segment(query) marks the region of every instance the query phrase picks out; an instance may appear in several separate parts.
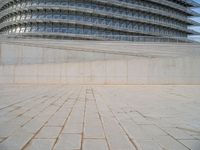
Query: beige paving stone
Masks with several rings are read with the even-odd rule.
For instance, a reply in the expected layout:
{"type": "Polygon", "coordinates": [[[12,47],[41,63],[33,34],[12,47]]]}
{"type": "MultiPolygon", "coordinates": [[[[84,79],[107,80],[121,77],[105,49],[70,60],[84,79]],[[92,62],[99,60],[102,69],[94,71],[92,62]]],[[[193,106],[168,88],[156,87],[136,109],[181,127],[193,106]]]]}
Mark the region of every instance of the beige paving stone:
{"type": "Polygon", "coordinates": [[[112,86],[88,85],[86,86],[60,85],[0,85],[0,150],[20,150],[25,146],[30,149],[34,149],[69,150],[80,150],[83,137],[82,149],[107,149],[107,141],[109,146],[109,150],[135,150],[137,146],[139,150],[158,150],[162,149],[175,150],[199,150],[200,129],[199,120],[199,109],[200,105],[198,97],[200,97],[199,86],[189,85],[184,85],[178,86],[174,85],[138,86],[112,86]],[[57,140],[55,147],[51,145],[57,140]],[[80,97],[78,97],[80,91],[80,97]]]}
{"type": "Polygon", "coordinates": [[[66,119],[67,118],[61,117],[52,117],[48,122],[46,125],[49,126],[63,126],[66,119]]]}
{"type": "Polygon", "coordinates": [[[67,150],[80,149],[81,147],[81,134],[61,134],[55,146],[55,150],[67,150]]]}
{"type": "Polygon", "coordinates": [[[77,133],[81,134],[83,131],[83,123],[67,123],[62,132],[63,133],[76,133],[79,134],[77,133]]]}
{"type": "Polygon", "coordinates": [[[39,131],[45,123],[45,121],[43,120],[39,120],[36,118],[32,120],[23,126],[22,129],[26,131],[27,132],[31,133],[35,133],[39,131]]]}
{"type": "Polygon", "coordinates": [[[140,141],[135,141],[134,140],[135,144],[139,150],[163,150],[159,145],[159,144],[152,140],[138,140],[140,141]]]}
{"type": "Polygon", "coordinates": [[[200,140],[179,140],[179,141],[189,148],[191,150],[199,150],[200,148],[200,140]]]}
{"type": "Polygon", "coordinates": [[[18,150],[23,148],[31,139],[34,135],[30,133],[28,133],[23,130],[18,130],[18,132],[17,132],[11,136],[9,137],[1,143],[0,144],[0,149],[3,150],[18,150]]]}
{"type": "Polygon", "coordinates": [[[11,124],[16,124],[22,126],[32,119],[32,118],[21,115],[19,117],[12,119],[11,124]]]}
{"type": "Polygon", "coordinates": [[[83,144],[83,150],[109,150],[105,139],[84,139],[83,144]]]}
{"type": "Polygon", "coordinates": [[[83,118],[84,115],[84,112],[83,111],[76,114],[71,114],[69,117],[68,122],[74,124],[79,123],[83,123],[84,118],[83,120],[84,116],[83,118]]]}
{"type": "Polygon", "coordinates": [[[4,138],[0,138],[0,143],[4,141],[6,139],[4,138]]]}
{"type": "Polygon", "coordinates": [[[110,148],[114,150],[123,150],[121,149],[128,150],[136,150],[136,149],[132,143],[130,141],[126,135],[126,134],[115,121],[111,118],[107,118],[105,119],[104,117],[103,121],[103,125],[104,125],[105,132],[110,148]]]}
{"type": "Polygon", "coordinates": [[[37,134],[35,138],[44,139],[42,138],[49,139],[53,139],[57,138],[60,132],[61,128],[62,127],[54,127],[50,126],[46,126],[42,128],[38,134],[37,134]]]}
{"type": "Polygon", "coordinates": [[[10,123],[8,122],[6,123],[0,124],[0,137],[8,137],[9,136],[15,131],[19,128],[20,128],[20,125],[14,123],[10,123]]]}
{"type": "Polygon", "coordinates": [[[198,135],[192,135],[194,138],[200,140],[200,134],[198,135]]]}
{"type": "Polygon", "coordinates": [[[84,138],[104,138],[105,136],[102,128],[101,125],[96,126],[90,125],[85,125],[84,130],[84,138]]]}
{"type": "Polygon", "coordinates": [[[159,136],[163,136],[168,134],[162,130],[158,127],[154,125],[140,125],[143,131],[147,133],[149,135],[154,138],[159,138],[159,136]]]}
{"type": "Polygon", "coordinates": [[[128,134],[130,138],[138,140],[152,140],[153,138],[153,136],[149,134],[150,130],[149,132],[143,129],[142,126],[139,125],[134,123],[132,120],[125,120],[127,121],[122,121],[120,122],[124,128],[127,134],[128,134]]]}
{"type": "Polygon", "coordinates": [[[165,131],[176,139],[181,139],[179,140],[184,139],[191,140],[195,138],[191,136],[192,135],[186,134],[188,133],[180,129],[174,128],[164,128],[165,131]]]}
{"type": "Polygon", "coordinates": [[[24,150],[51,150],[55,141],[55,139],[33,139],[29,144],[24,150]]]}
{"type": "Polygon", "coordinates": [[[163,149],[178,150],[189,150],[187,147],[178,141],[169,136],[160,136],[160,137],[155,140],[155,141],[159,143],[160,147],[163,149]]]}

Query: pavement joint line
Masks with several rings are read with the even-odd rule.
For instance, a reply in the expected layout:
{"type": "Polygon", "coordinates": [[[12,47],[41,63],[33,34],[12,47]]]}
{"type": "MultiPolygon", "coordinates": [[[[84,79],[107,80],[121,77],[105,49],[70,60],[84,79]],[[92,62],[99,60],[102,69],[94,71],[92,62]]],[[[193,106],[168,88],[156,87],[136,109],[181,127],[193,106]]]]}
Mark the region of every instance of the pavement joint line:
{"type": "Polygon", "coordinates": [[[82,128],[81,139],[81,146],[80,150],[84,149],[83,148],[84,136],[85,119],[86,113],[86,91],[88,90],[84,89],[85,92],[84,97],[84,105],[83,118],[82,128]]]}
{"type": "MultiPolygon", "coordinates": [[[[114,118],[118,123],[120,127],[124,132],[126,136],[129,140],[132,145],[137,149],[135,150],[139,150],[139,149],[136,143],[131,139],[129,135],[124,128],[116,116],[108,104],[107,106],[108,108],[113,115],[114,118]]],[[[102,96],[104,95],[101,95],[99,92],[99,95],[103,98],[101,99],[106,99],[102,96]]]]}
{"type": "Polygon", "coordinates": [[[183,146],[188,149],[191,149],[182,143],[172,135],[166,131],[162,129],[162,128],[155,124],[154,125],[160,129],[169,136],[177,142],[183,146]]]}
{"type": "MultiPolygon", "coordinates": [[[[22,101],[25,102],[29,102],[35,99],[36,99],[37,102],[37,98],[39,102],[40,98],[43,98],[41,97],[43,93],[39,93],[42,94],[38,96],[38,99],[36,95],[36,97],[32,99],[31,97],[30,100],[26,100],[27,98],[24,100],[22,101]]],[[[24,106],[20,108],[22,108],[30,103],[25,104],[27,103],[24,104],[26,105],[22,105],[24,106]]],[[[15,111],[15,109],[12,111],[7,112],[10,113],[14,111],[15,111]]],[[[28,111],[32,109],[30,108],[28,109],[26,110],[28,111]]],[[[49,90],[45,92],[45,93],[49,92],[49,90]]],[[[15,105],[20,103],[15,103],[14,105],[15,105]]],[[[23,102],[19,102],[21,103],[23,102]]],[[[34,94],[35,94],[35,93],[34,92],[34,94]]],[[[9,105],[9,107],[10,107],[10,106],[9,105]]],[[[22,112],[22,114],[23,114],[23,113],[22,112]]],[[[13,117],[13,119],[14,119],[14,118],[13,117]]]]}
{"type": "MultiPolygon", "coordinates": [[[[65,125],[66,125],[69,118],[73,110],[75,105],[77,102],[79,97],[82,90],[82,86],[81,89],[80,88],[77,97],[76,95],[76,100],[73,105],[70,109],[71,109],[66,119],[65,120],[63,125],[54,143],[52,147],[52,150],[54,150],[55,147],[58,141],[60,136],[61,136],[62,132],[64,129],[65,125]]],[[[71,93],[71,95],[73,94],[75,93],[71,93]]]]}
{"type": "MultiPolygon", "coordinates": [[[[5,150],[7,147],[15,149],[15,145],[22,150],[26,150],[35,146],[42,146],[46,147],[45,143],[50,143],[50,149],[55,142],[56,138],[59,140],[53,150],[65,145],[68,140],[77,146],[78,150],[84,150],[93,146],[97,149],[103,147],[110,150],[124,149],[131,150],[136,149],[127,137],[126,132],[137,145],[139,150],[145,148],[149,147],[155,150],[159,149],[182,150],[191,149],[195,146],[200,144],[199,128],[198,124],[199,120],[198,114],[199,110],[199,104],[198,99],[200,86],[196,87],[186,86],[169,86],[173,89],[168,91],[168,86],[153,87],[149,86],[129,87],[131,86],[124,87],[96,86],[92,85],[82,86],[72,86],[65,85],[59,86],[55,90],[55,86],[50,86],[56,91],[50,90],[49,96],[42,96],[33,109],[33,105],[36,104],[34,98],[29,102],[24,102],[18,105],[0,111],[0,122],[1,126],[0,133],[3,133],[0,137],[0,149],[5,150]],[[186,99],[183,97],[171,95],[171,90],[175,93],[186,94],[191,99],[186,99]],[[30,111],[32,107],[32,111],[22,116],[18,115],[26,109],[30,111]],[[34,119],[24,127],[22,125],[31,119],[34,119]],[[70,136],[77,137],[77,140],[71,140],[70,136]],[[15,120],[9,119],[14,116],[18,116],[15,120]],[[12,108],[21,109],[11,112],[12,108]],[[64,121],[68,116],[68,120],[64,126],[64,121]],[[42,113],[37,118],[37,113],[42,113]],[[82,131],[86,132],[84,137],[82,131]],[[46,103],[42,103],[45,98],[46,103]],[[5,135],[9,135],[6,140],[5,135]],[[60,132],[62,127],[65,128],[60,132]],[[79,92],[78,100],[76,100],[79,92]],[[83,117],[84,111],[86,115],[83,117]],[[79,94],[80,88],[82,90],[79,94]],[[71,114],[68,113],[72,110],[71,114]],[[99,145],[97,147],[95,143],[99,145]]],[[[19,85],[15,87],[9,86],[0,89],[1,104],[5,105],[10,104],[15,102],[14,96],[17,100],[23,94],[21,90],[25,90],[26,98],[32,91],[35,95],[41,91],[45,92],[48,86],[37,88],[33,85],[32,88],[18,88],[19,85]]]]}
{"type": "MultiPolygon", "coordinates": [[[[32,95],[28,98],[27,96],[23,96],[24,99],[22,100],[7,106],[2,108],[0,108],[0,111],[4,109],[14,105],[19,104],[26,101],[27,102],[32,100],[32,96],[34,95],[32,95]],[[27,100],[25,99],[31,99],[29,100],[25,101],[27,100]]],[[[45,93],[49,93],[50,90],[51,90],[53,89],[48,89],[45,93]]],[[[41,95],[37,96],[39,95],[33,97],[36,99],[38,97],[43,96],[41,95]]],[[[43,92],[42,92],[38,94],[43,94],[43,92]]],[[[19,97],[18,99],[20,99],[19,97]]],[[[35,96],[35,93],[34,94],[35,96]]]]}
{"type": "MultiPolygon", "coordinates": [[[[56,114],[56,112],[57,112],[61,109],[63,105],[61,105],[48,119],[43,125],[35,134],[26,144],[22,149],[22,150],[26,150],[25,149],[30,143],[37,135],[42,129],[44,126],[45,128],[45,126],[54,114],[56,114]]],[[[72,91],[68,91],[64,93],[67,94],[70,96],[70,94],[68,94],[72,91]]],[[[54,99],[56,100],[51,103],[53,103],[59,99],[54,99]]],[[[63,102],[63,103],[64,104],[66,101],[63,102]]],[[[61,97],[60,98],[61,100],[61,97]]]]}
{"type": "Polygon", "coordinates": [[[101,124],[104,134],[106,142],[106,144],[108,148],[108,150],[111,150],[110,146],[108,142],[108,140],[106,136],[105,128],[103,124],[102,118],[100,113],[98,107],[96,100],[96,98],[94,92],[94,88],[93,90],[93,95],[95,99],[96,109],[98,110],[98,114],[101,124]]]}
{"type": "MultiPolygon", "coordinates": [[[[44,111],[44,109],[45,111],[47,107],[48,108],[51,104],[51,103],[48,105],[35,116],[31,117],[33,118],[27,122],[23,125],[22,126],[22,127],[27,123],[39,115],[40,115],[40,113],[44,111]]],[[[55,101],[52,102],[52,103],[58,100],[59,99],[61,98],[59,97],[58,96],[55,100],[55,101]]],[[[46,101],[46,100],[47,99],[43,100],[46,101]]],[[[49,99],[48,97],[47,100],[49,99]]],[[[39,105],[39,104],[38,103],[38,105],[39,105]]],[[[30,108],[30,110],[31,110],[31,109],[30,108]]],[[[24,114],[25,114],[25,113],[24,112],[24,114]]]]}
{"type": "MultiPolygon", "coordinates": [[[[47,107],[51,104],[48,105],[42,110],[38,112],[35,116],[31,117],[31,119],[30,119],[22,125],[21,125],[15,130],[11,133],[12,134],[7,137],[6,138],[6,139],[13,134],[18,131],[18,129],[24,126],[28,123],[39,115],[41,115],[39,114],[45,110],[47,109],[45,108],[49,108],[47,107]]],[[[33,110],[31,108],[29,109],[22,114],[20,115],[23,115],[27,112],[33,110]]],[[[46,101],[46,100],[47,99],[43,100],[46,101]]],[[[9,122],[8,120],[7,122],[9,122]]],[[[38,103],[38,105],[39,105],[39,104],[38,103]]],[[[16,118],[17,118],[17,117],[16,116],[16,118]]],[[[13,117],[13,119],[14,119],[14,118],[13,117]]],[[[6,122],[5,121],[5,123],[6,123],[6,122]]]]}

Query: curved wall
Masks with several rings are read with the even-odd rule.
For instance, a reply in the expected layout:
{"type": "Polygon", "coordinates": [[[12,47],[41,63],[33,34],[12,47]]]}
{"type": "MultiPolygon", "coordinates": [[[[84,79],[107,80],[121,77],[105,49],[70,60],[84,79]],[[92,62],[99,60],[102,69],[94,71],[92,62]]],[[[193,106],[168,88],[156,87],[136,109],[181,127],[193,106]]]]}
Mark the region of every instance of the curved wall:
{"type": "Polygon", "coordinates": [[[119,40],[144,41],[146,38],[135,38],[138,36],[149,37],[157,37],[153,40],[163,40],[172,41],[177,38],[182,41],[187,40],[187,35],[191,34],[195,34],[195,32],[187,28],[187,27],[193,23],[187,17],[195,14],[187,9],[191,4],[181,3],[178,1],[166,1],[166,3],[155,0],[114,0],[110,1],[98,0],[24,0],[0,0],[0,33],[8,35],[37,36],[46,37],[60,37],[74,39],[105,39],[119,40]]]}

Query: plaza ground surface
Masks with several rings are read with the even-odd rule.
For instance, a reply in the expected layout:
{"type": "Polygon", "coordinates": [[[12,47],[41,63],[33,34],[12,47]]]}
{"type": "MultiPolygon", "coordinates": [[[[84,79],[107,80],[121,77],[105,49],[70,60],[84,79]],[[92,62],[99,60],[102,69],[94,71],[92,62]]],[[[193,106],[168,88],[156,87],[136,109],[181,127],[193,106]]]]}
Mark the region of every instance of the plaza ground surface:
{"type": "Polygon", "coordinates": [[[94,86],[90,85],[84,86],[62,85],[0,85],[0,150],[138,150],[200,150],[200,86],[191,85],[173,86],[169,85],[141,86],[94,86]]]}

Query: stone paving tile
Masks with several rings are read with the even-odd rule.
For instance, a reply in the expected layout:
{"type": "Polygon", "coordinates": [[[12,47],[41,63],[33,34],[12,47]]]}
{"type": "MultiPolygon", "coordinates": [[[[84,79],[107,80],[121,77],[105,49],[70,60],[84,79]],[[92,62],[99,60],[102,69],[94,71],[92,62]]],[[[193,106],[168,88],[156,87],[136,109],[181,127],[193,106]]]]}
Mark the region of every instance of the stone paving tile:
{"type": "Polygon", "coordinates": [[[23,130],[21,130],[17,131],[14,135],[12,135],[5,140],[1,143],[0,144],[0,149],[3,150],[18,150],[23,148],[29,141],[34,135],[30,133],[28,133],[23,130]]]}
{"type": "Polygon", "coordinates": [[[64,117],[59,117],[55,116],[57,117],[53,117],[48,121],[47,126],[63,126],[64,123],[66,118],[64,117]]]}
{"type": "Polygon", "coordinates": [[[136,144],[138,149],[141,150],[163,150],[163,148],[161,148],[159,144],[152,140],[138,140],[140,141],[135,141],[136,144]]]}
{"type": "Polygon", "coordinates": [[[105,136],[102,128],[101,125],[97,126],[87,125],[85,125],[84,130],[84,138],[104,138],[105,136]]]}
{"type": "Polygon", "coordinates": [[[0,138],[0,143],[4,141],[6,139],[4,138],[0,138]]]}
{"type": "Polygon", "coordinates": [[[111,118],[101,118],[103,119],[103,123],[107,140],[111,149],[116,150],[123,150],[121,149],[128,150],[134,150],[136,149],[129,139],[126,135],[126,134],[121,128],[115,120],[111,118]]]}
{"type": "Polygon", "coordinates": [[[53,85],[0,85],[0,115],[0,150],[43,150],[47,149],[56,150],[105,150],[159,150],[163,149],[176,150],[200,150],[200,126],[199,111],[200,103],[197,97],[200,97],[200,86],[93,86],[53,85]]]}
{"type": "Polygon", "coordinates": [[[190,149],[193,150],[199,150],[200,148],[200,140],[178,140],[190,149]]]}
{"type": "Polygon", "coordinates": [[[161,136],[167,135],[167,133],[162,130],[158,127],[154,125],[140,125],[143,131],[145,132],[153,138],[159,138],[161,136]]]}
{"type": "Polygon", "coordinates": [[[42,128],[36,136],[35,138],[44,139],[42,138],[47,139],[56,139],[58,136],[61,130],[61,127],[54,127],[50,126],[46,126],[42,128]]]}
{"type": "Polygon", "coordinates": [[[20,125],[12,123],[13,124],[2,123],[4,124],[0,124],[0,137],[3,138],[10,136],[13,132],[19,128],[20,128],[20,125]]]}
{"type": "Polygon", "coordinates": [[[160,145],[162,149],[179,150],[188,150],[188,148],[184,145],[178,141],[169,136],[161,136],[155,140],[160,145]]]}
{"type": "Polygon", "coordinates": [[[106,140],[102,139],[85,139],[83,142],[83,150],[109,150],[108,146],[107,145],[106,140]]]}
{"type": "Polygon", "coordinates": [[[34,134],[38,132],[40,128],[44,125],[46,120],[48,119],[46,118],[43,120],[36,118],[33,119],[21,128],[27,132],[32,133],[34,134]]]}
{"type": "Polygon", "coordinates": [[[151,140],[154,138],[146,132],[141,126],[136,124],[132,121],[130,120],[126,120],[128,121],[122,121],[120,122],[131,139],[140,140],[151,140]]]}
{"type": "Polygon", "coordinates": [[[83,131],[82,132],[83,128],[83,124],[81,123],[67,123],[67,124],[64,128],[62,132],[65,133],[74,133],[81,134],[83,131]]]}
{"type": "Polygon", "coordinates": [[[51,150],[55,141],[55,139],[33,139],[29,144],[24,150],[51,150]]]}
{"type": "Polygon", "coordinates": [[[194,137],[196,139],[200,140],[200,134],[196,135],[192,135],[192,137],[194,137]]]}
{"type": "Polygon", "coordinates": [[[164,128],[164,129],[168,134],[172,136],[176,139],[179,140],[184,139],[188,140],[195,139],[195,138],[188,134],[186,133],[188,132],[185,132],[182,130],[175,128],[164,128]]]}
{"type": "Polygon", "coordinates": [[[55,146],[55,150],[67,150],[80,149],[81,147],[81,134],[66,134],[62,133],[58,140],[58,141],[55,146]]]}

